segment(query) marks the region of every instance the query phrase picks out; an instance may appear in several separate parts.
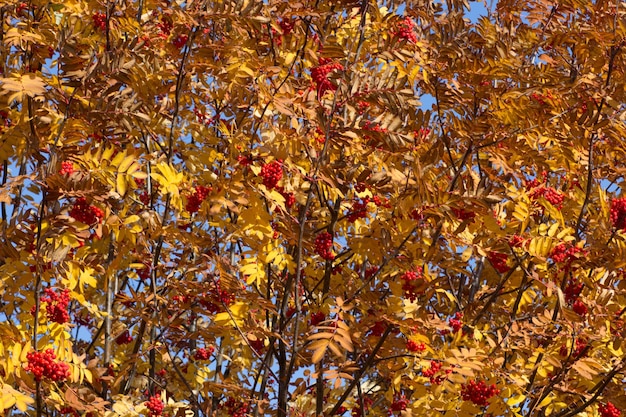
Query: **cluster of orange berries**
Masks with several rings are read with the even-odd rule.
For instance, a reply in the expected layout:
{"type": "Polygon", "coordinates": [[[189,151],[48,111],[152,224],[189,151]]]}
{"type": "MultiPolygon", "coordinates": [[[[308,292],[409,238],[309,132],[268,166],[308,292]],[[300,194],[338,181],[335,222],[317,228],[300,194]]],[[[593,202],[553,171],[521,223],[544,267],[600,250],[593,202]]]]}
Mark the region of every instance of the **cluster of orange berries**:
{"type": "Polygon", "coordinates": [[[81,197],[76,200],[74,205],[69,213],[71,217],[80,222],[88,225],[92,225],[101,221],[104,216],[104,212],[99,208],[95,206],[91,205],[87,202],[86,198],[81,197]]]}
{"type": "Polygon", "coordinates": [[[282,160],[281,159],[265,164],[264,164],[261,170],[260,175],[263,179],[263,183],[266,188],[270,190],[276,188],[277,184],[281,180],[283,175],[282,160]]]}
{"type": "Polygon", "coordinates": [[[415,22],[411,18],[407,16],[401,21],[396,24],[396,26],[392,32],[392,35],[396,36],[401,40],[405,40],[409,42],[413,43],[417,42],[417,37],[414,31],[415,26],[415,22]]]}
{"type": "Polygon", "coordinates": [[[206,198],[211,191],[213,191],[211,187],[200,186],[196,186],[193,191],[191,195],[188,196],[187,201],[185,208],[189,213],[197,213],[202,203],[206,198]]]}
{"type": "Polygon", "coordinates": [[[43,352],[32,351],[27,354],[28,365],[27,363],[26,371],[31,372],[37,381],[41,381],[43,378],[47,378],[55,382],[62,382],[70,377],[69,365],[64,362],[55,360],[56,356],[52,349],[49,348],[43,352]]]}
{"type": "Polygon", "coordinates": [[[610,402],[608,402],[604,405],[600,405],[599,408],[599,412],[601,416],[602,417],[619,417],[621,416],[621,412],[615,405],[610,402]]]}
{"type": "Polygon", "coordinates": [[[69,289],[65,289],[59,293],[56,293],[52,288],[47,288],[43,290],[45,295],[40,298],[41,303],[46,303],[46,311],[48,320],[61,324],[69,322],[70,317],[68,311],[68,307],[70,300],[69,289]]]}
{"type": "Polygon", "coordinates": [[[335,254],[332,251],[333,242],[333,238],[331,234],[327,232],[322,232],[317,235],[315,241],[315,252],[319,255],[326,260],[332,260],[335,258],[335,254]]]}
{"type": "Polygon", "coordinates": [[[195,353],[194,355],[194,359],[199,360],[208,360],[213,353],[215,349],[212,345],[208,348],[198,348],[195,353]]]}
{"type": "Polygon", "coordinates": [[[423,279],[423,271],[421,267],[417,267],[417,269],[413,271],[407,271],[400,277],[403,282],[402,289],[403,289],[405,298],[408,298],[413,303],[417,298],[423,291],[418,290],[419,285],[419,281],[423,279]]]}
{"type": "Polygon", "coordinates": [[[94,26],[102,31],[106,30],[107,21],[106,23],[106,14],[104,13],[99,12],[92,15],[92,19],[94,26]]]}
{"type": "Polygon", "coordinates": [[[328,78],[329,74],[335,71],[343,71],[344,67],[340,63],[334,62],[329,58],[319,58],[319,65],[311,69],[311,76],[313,81],[316,85],[318,97],[322,98],[326,91],[336,91],[337,87],[328,78]]]}
{"type": "Polygon", "coordinates": [[[164,405],[162,400],[158,394],[150,397],[148,401],[145,404],[149,411],[150,417],[154,417],[162,415],[164,409],[164,405]]]}
{"type": "Polygon", "coordinates": [[[452,371],[452,369],[446,369],[444,372],[446,376],[442,375],[444,374],[436,375],[441,371],[442,363],[434,360],[430,362],[430,368],[426,369],[422,371],[422,375],[429,378],[430,382],[433,384],[440,385],[444,380],[452,371]]]}
{"type": "Polygon", "coordinates": [[[71,175],[74,171],[73,163],[69,161],[63,161],[61,165],[61,169],[59,170],[59,174],[62,175],[67,175],[67,176],[71,175]]]}
{"type": "Polygon", "coordinates": [[[466,384],[462,385],[461,395],[464,401],[470,401],[479,406],[485,406],[488,404],[488,400],[494,396],[498,395],[501,391],[493,384],[488,386],[484,381],[480,380],[479,381],[471,380],[466,384]]]}
{"type": "Polygon", "coordinates": [[[621,230],[626,231],[626,198],[619,198],[615,199],[611,202],[610,215],[610,219],[613,225],[617,230],[621,230]]]}

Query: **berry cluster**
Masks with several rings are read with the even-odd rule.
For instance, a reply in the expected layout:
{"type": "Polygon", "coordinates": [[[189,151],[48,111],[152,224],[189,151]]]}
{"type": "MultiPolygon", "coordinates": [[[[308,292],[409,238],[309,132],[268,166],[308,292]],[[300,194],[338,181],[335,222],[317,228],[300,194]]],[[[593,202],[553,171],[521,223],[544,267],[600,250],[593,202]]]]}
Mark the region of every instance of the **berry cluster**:
{"type": "Polygon", "coordinates": [[[576,300],[573,304],[572,308],[574,309],[572,310],[581,316],[585,316],[588,313],[588,309],[586,305],[580,300],[576,300]]]}
{"type": "Polygon", "coordinates": [[[419,343],[413,340],[408,340],[406,344],[406,349],[410,352],[423,352],[427,349],[424,343],[419,343]]]}
{"type": "Polygon", "coordinates": [[[369,203],[369,198],[364,198],[366,199],[356,201],[353,203],[349,213],[347,219],[350,223],[354,223],[358,219],[366,218],[368,212],[367,207],[368,201],[369,203]]]}
{"type": "Polygon", "coordinates": [[[284,187],[277,186],[276,189],[285,199],[285,204],[286,208],[291,208],[296,201],[294,193],[284,191],[284,187]]]}
{"type": "Polygon", "coordinates": [[[192,194],[187,197],[187,202],[185,208],[189,213],[197,213],[202,203],[206,198],[211,191],[213,191],[211,187],[200,186],[196,186],[193,190],[192,194]]]}
{"type": "Polygon", "coordinates": [[[71,175],[74,171],[73,163],[69,161],[63,161],[61,165],[61,169],[59,170],[59,174],[62,175],[67,175],[67,176],[71,175]]]}
{"type": "Polygon", "coordinates": [[[467,384],[463,384],[461,392],[461,395],[464,401],[470,401],[479,406],[486,406],[490,398],[500,393],[495,384],[488,386],[484,381],[480,380],[481,381],[470,380],[467,384]]]}
{"type": "Polygon", "coordinates": [[[585,255],[587,253],[582,249],[575,246],[571,246],[565,243],[560,243],[551,250],[550,257],[555,263],[565,263],[569,265],[580,256],[579,254],[585,255]]]}
{"type": "Polygon", "coordinates": [[[398,22],[392,32],[392,34],[400,39],[413,43],[417,42],[417,37],[414,31],[415,23],[408,15],[402,21],[398,22]]]}
{"type": "Polygon", "coordinates": [[[429,378],[431,384],[440,385],[447,377],[452,371],[452,369],[445,369],[445,375],[436,375],[441,371],[442,363],[434,360],[430,362],[430,367],[422,371],[422,376],[429,378]]]}
{"type": "Polygon", "coordinates": [[[44,377],[56,382],[62,382],[70,377],[69,365],[64,362],[55,360],[56,356],[51,348],[50,348],[43,352],[31,351],[27,354],[28,365],[27,363],[26,371],[31,372],[34,376],[36,381],[41,381],[44,377]]]}
{"type": "Polygon", "coordinates": [[[283,175],[282,160],[281,159],[265,164],[264,164],[261,170],[260,175],[263,179],[263,183],[266,188],[270,190],[276,188],[277,184],[281,180],[283,175]]]}
{"type": "Polygon", "coordinates": [[[509,242],[508,242],[511,247],[522,247],[525,241],[525,239],[521,236],[516,234],[510,237],[509,242]]]}
{"type": "Polygon", "coordinates": [[[342,71],[345,69],[341,64],[334,62],[329,58],[319,58],[319,65],[311,69],[311,76],[313,81],[316,85],[318,96],[319,98],[323,97],[326,91],[336,91],[337,87],[328,78],[329,74],[334,71],[342,71]]]}
{"type": "Polygon", "coordinates": [[[611,204],[610,213],[610,219],[613,225],[617,230],[621,230],[626,231],[626,197],[612,200],[611,204]]]}
{"type": "Polygon", "coordinates": [[[125,330],[123,333],[118,336],[115,340],[118,345],[125,345],[131,343],[133,339],[129,331],[130,330],[125,330]]]}
{"type": "Polygon", "coordinates": [[[175,47],[179,49],[183,48],[187,42],[188,40],[188,35],[184,34],[180,34],[182,35],[178,35],[172,42],[175,47]]]}
{"type": "Polygon", "coordinates": [[[423,280],[423,271],[421,267],[417,267],[417,269],[413,271],[407,271],[400,277],[403,282],[402,289],[403,289],[405,298],[408,298],[412,303],[416,300],[418,296],[424,292],[421,288],[421,280],[423,280]]]}
{"type": "MultiPolygon", "coordinates": [[[[575,340],[574,349],[572,353],[572,358],[578,359],[586,355],[588,349],[588,345],[586,340],[579,338],[575,340]]],[[[559,355],[566,358],[569,354],[569,350],[566,345],[562,345],[559,351],[559,355]]]]}
{"type": "Polygon", "coordinates": [[[155,394],[149,398],[149,399],[145,404],[149,411],[150,417],[161,416],[165,407],[163,402],[160,397],[160,394],[155,394]]]}
{"type": "Polygon", "coordinates": [[[388,412],[390,416],[395,412],[406,410],[407,407],[409,403],[409,400],[403,395],[398,398],[394,399],[393,403],[392,403],[388,412]]]}
{"type": "Polygon", "coordinates": [[[246,416],[249,412],[250,407],[248,402],[244,401],[238,400],[230,396],[227,401],[223,404],[227,411],[229,416],[236,417],[242,417],[246,416]]]}
{"type": "Polygon", "coordinates": [[[170,34],[173,27],[173,24],[167,20],[165,16],[161,17],[161,22],[157,24],[157,28],[158,28],[160,32],[159,36],[164,39],[168,37],[170,34]]]}
{"type": "MultiPolygon", "coordinates": [[[[360,405],[351,409],[351,416],[354,417],[362,417],[365,415],[363,410],[362,410],[360,405]]],[[[372,406],[373,402],[374,402],[372,398],[368,396],[364,396],[362,399],[363,405],[366,411],[372,406]]]]}
{"type": "Polygon", "coordinates": [[[249,340],[249,344],[250,348],[254,350],[257,354],[261,354],[264,350],[265,346],[264,339],[256,338],[258,339],[253,340],[249,340]]]}
{"type": "MultiPolygon", "coordinates": [[[[565,197],[563,194],[551,187],[540,186],[531,191],[529,195],[531,199],[535,200],[542,197],[556,208],[561,211],[565,197]]],[[[536,184],[533,182],[528,182],[527,187],[531,186],[536,184]]]]}
{"type": "Polygon", "coordinates": [[[600,405],[598,410],[600,414],[601,417],[619,417],[621,416],[621,412],[615,405],[610,402],[608,402],[604,405],[600,405]]]}
{"type": "Polygon", "coordinates": [[[501,274],[507,273],[510,269],[507,263],[508,259],[508,255],[504,253],[490,251],[488,255],[488,259],[495,270],[501,274]]]}
{"type": "Polygon", "coordinates": [[[371,106],[370,103],[364,101],[360,101],[357,103],[358,107],[358,113],[359,115],[363,115],[367,109],[371,106]]]}
{"type": "Polygon", "coordinates": [[[234,300],[234,295],[227,290],[222,288],[219,280],[216,280],[213,288],[207,293],[201,294],[199,301],[198,299],[199,304],[206,308],[210,314],[214,314],[219,312],[223,310],[223,305],[230,305],[234,300]]]}
{"type": "Polygon", "coordinates": [[[458,208],[452,208],[452,211],[459,220],[463,221],[470,220],[470,221],[474,219],[476,215],[476,213],[472,211],[467,210],[458,208]]]}
{"type": "Polygon", "coordinates": [[[46,311],[48,320],[61,324],[69,322],[70,317],[68,311],[68,305],[70,301],[69,289],[65,289],[59,293],[57,293],[51,288],[44,289],[44,294],[40,299],[41,303],[46,303],[46,311]]]}
{"type": "Polygon", "coordinates": [[[335,258],[335,254],[332,252],[333,240],[333,236],[328,232],[321,232],[316,236],[315,241],[315,252],[321,257],[326,260],[332,260],[335,258]]]}
{"type": "Polygon", "coordinates": [[[104,13],[96,13],[92,15],[92,19],[94,27],[95,27],[101,30],[101,31],[105,31],[106,29],[107,24],[106,19],[106,14],[104,13]]]}
{"type": "Polygon", "coordinates": [[[316,313],[312,313],[310,319],[310,325],[312,326],[316,326],[318,325],[326,319],[326,315],[322,312],[318,312],[316,313]]]}
{"type": "Polygon", "coordinates": [[[92,225],[101,221],[104,216],[104,212],[99,208],[95,206],[91,205],[87,202],[86,198],[81,197],[76,200],[74,205],[70,211],[69,215],[79,222],[89,225],[92,225]]]}
{"type": "Polygon", "coordinates": [[[283,35],[289,35],[292,31],[294,27],[296,22],[295,20],[283,18],[283,19],[279,21],[279,25],[283,33],[283,35]]]}
{"type": "Polygon", "coordinates": [[[195,353],[194,355],[194,359],[199,360],[208,360],[213,353],[215,349],[212,345],[208,348],[198,348],[195,353]]]}
{"type": "Polygon", "coordinates": [[[566,300],[570,304],[577,300],[581,293],[585,285],[574,278],[573,280],[569,282],[564,292],[566,300]]]}
{"type": "Polygon", "coordinates": [[[459,331],[463,329],[463,321],[462,323],[463,313],[461,312],[456,312],[454,317],[449,319],[449,325],[452,327],[453,333],[457,333],[459,331]]]}

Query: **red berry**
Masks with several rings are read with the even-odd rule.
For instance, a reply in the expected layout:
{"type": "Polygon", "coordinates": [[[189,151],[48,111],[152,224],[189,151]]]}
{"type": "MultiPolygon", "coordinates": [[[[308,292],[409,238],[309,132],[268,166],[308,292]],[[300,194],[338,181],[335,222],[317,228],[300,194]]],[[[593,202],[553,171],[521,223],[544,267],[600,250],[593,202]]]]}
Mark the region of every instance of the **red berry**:
{"type": "Polygon", "coordinates": [[[419,343],[412,340],[408,340],[406,346],[407,350],[410,352],[422,352],[426,350],[426,347],[424,343],[419,343]]]}
{"type": "Polygon", "coordinates": [[[611,204],[610,213],[610,219],[614,227],[618,230],[622,230],[626,231],[626,197],[612,200],[611,204]]]}
{"type": "Polygon", "coordinates": [[[70,211],[69,215],[78,221],[87,225],[93,225],[100,222],[104,216],[104,212],[99,208],[95,206],[89,204],[84,197],[80,197],[75,201],[74,205],[70,211]]]}
{"type": "Polygon", "coordinates": [[[423,280],[423,271],[421,267],[419,267],[414,271],[408,271],[404,273],[401,277],[403,284],[402,288],[404,292],[406,298],[413,302],[423,293],[423,289],[421,287],[421,280],[423,280]]]}
{"type": "Polygon", "coordinates": [[[341,64],[334,62],[329,58],[319,58],[319,65],[311,69],[311,77],[316,86],[318,97],[319,98],[323,97],[326,91],[336,91],[338,87],[327,78],[329,74],[334,71],[342,71],[345,69],[341,64]]]}
{"type": "Polygon", "coordinates": [[[333,242],[333,238],[331,234],[327,232],[321,232],[316,236],[315,243],[315,250],[317,254],[321,257],[326,260],[332,260],[335,258],[335,254],[332,251],[333,242]]]}
{"type": "Polygon", "coordinates": [[[322,312],[316,312],[318,313],[313,313],[311,314],[310,323],[311,326],[316,326],[318,325],[326,319],[326,317],[324,313],[322,312]]]}
{"type": "Polygon", "coordinates": [[[48,348],[45,352],[31,351],[27,354],[28,365],[27,363],[26,371],[31,372],[37,381],[41,381],[43,378],[47,378],[55,382],[62,382],[70,377],[69,365],[61,361],[55,361],[56,357],[52,349],[48,348]]]}
{"type": "Polygon", "coordinates": [[[107,26],[106,15],[105,13],[96,13],[92,15],[92,19],[94,26],[102,31],[105,31],[107,26]]]}
{"type": "Polygon", "coordinates": [[[504,253],[494,252],[489,252],[488,257],[491,264],[497,272],[503,274],[509,271],[510,267],[507,265],[508,255],[504,253]]]}
{"type": "Polygon", "coordinates": [[[62,175],[67,175],[67,176],[71,175],[74,171],[73,163],[69,161],[63,161],[61,165],[61,169],[59,170],[59,174],[62,175]]]}
{"type": "Polygon", "coordinates": [[[621,412],[615,405],[610,402],[605,403],[607,404],[601,405],[600,405],[598,410],[600,414],[601,417],[619,417],[621,416],[621,412]]]}
{"type": "Polygon", "coordinates": [[[461,392],[461,395],[464,401],[470,401],[479,406],[484,406],[488,405],[488,400],[501,392],[494,384],[487,386],[485,382],[481,380],[477,381],[471,379],[467,384],[463,384],[461,392]]]}
{"type": "Polygon", "coordinates": [[[178,35],[173,41],[173,45],[179,49],[183,48],[187,42],[188,40],[188,35],[184,34],[180,34],[182,35],[178,35]]]}
{"type": "Polygon", "coordinates": [[[278,160],[263,165],[261,170],[260,175],[263,179],[263,183],[266,188],[270,190],[276,188],[278,183],[281,179],[283,175],[282,160],[278,160]]]}
{"type": "Polygon", "coordinates": [[[395,36],[399,38],[400,40],[404,40],[413,43],[417,42],[417,37],[414,31],[415,23],[408,15],[401,21],[397,23],[391,33],[395,36]]]}
{"type": "Polygon", "coordinates": [[[207,198],[208,194],[212,191],[212,187],[196,186],[193,190],[191,195],[187,196],[187,202],[185,208],[189,213],[194,213],[198,212],[201,205],[203,201],[207,198]]]}
{"type": "Polygon", "coordinates": [[[195,354],[194,355],[194,359],[199,360],[208,360],[213,353],[214,351],[214,347],[210,347],[206,349],[204,348],[199,348],[197,349],[195,354]]]}
{"type": "Polygon", "coordinates": [[[129,330],[126,330],[116,338],[116,343],[119,345],[123,345],[131,343],[133,339],[131,335],[130,334],[129,330]]]}
{"type": "Polygon", "coordinates": [[[148,401],[145,404],[149,411],[149,413],[150,417],[152,417],[161,416],[164,409],[164,405],[162,399],[161,401],[160,395],[155,395],[150,397],[148,401]]]}
{"type": "Polygon", "coordinates": [[[576,300],[573,304],[572,309],[573,307],[574,312],[575,312],[581,316],[585,316],[588,312],[588,309],[586,305],[580,300],[576,300]]]}

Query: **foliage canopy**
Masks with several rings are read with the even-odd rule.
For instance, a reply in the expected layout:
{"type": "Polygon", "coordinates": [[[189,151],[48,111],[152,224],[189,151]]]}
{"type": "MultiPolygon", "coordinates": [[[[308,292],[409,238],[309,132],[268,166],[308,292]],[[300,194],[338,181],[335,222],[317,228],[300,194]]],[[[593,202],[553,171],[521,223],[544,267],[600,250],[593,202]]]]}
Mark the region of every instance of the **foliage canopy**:
{"type": "Polygon", "coordinates": [[[624,322],[626,308],[625,75],[626,6],[618,0],[497,1],[482,18],[468,19],[468,1],[279,1],[33,0],[0,4],[0,232],[0,337],[0,408],[5,414],[43,416],[332,416],[616,416],[626,408],[624,322]]]}

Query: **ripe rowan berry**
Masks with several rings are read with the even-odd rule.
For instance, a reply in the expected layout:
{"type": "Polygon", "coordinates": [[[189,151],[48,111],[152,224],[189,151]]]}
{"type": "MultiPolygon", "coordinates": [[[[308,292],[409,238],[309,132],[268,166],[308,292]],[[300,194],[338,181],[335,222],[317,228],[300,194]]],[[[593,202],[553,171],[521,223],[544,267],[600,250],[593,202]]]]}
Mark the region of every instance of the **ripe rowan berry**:
{"type": "Polygon", "coordinates": [[[129,330],[125,330],[123,333],[118,336],[115,340],[118,345],[123,345],[131,343],[133,339],[131,335],[130,334],[129,330]]]}
{"type": "Polygon", "coordinates": [[[149,411],[150,417],[154,417],[161,416],[164,409],[164,405],[161,399],[159,394],[150,397],[148,401],[145,404],[149,411]]]}
{"type": "Polygon", "coordinates": [[[409,352],[422,352],[426,350],[426,347],[424,343],[419,343],[413,340],[408,340],[406,344],[406,347],[409,352]]]}
{"type": "Polygon", "coordinates": [[[211,187],[200,186],[196,186],[193,190],[191,194],[187,198],[187,202],[185,206],[186,211],[190,213],[194,213],[198,212],[201,205],[203,201],[207,198],[208,194],[212,191],[211,187]]]}
{"type": "Polygon", "coordinates": [[[55,382],[62,382],[70,377],[69,365],[64,362],[55,360],[56,356],[52,349],[50,348],[43,352],[35,351],[30,351],[27,355],[27,359],[28,363],[26,367],[26,371],[31,372],[37,381],[41,381],[43,378],[47,378],[55,382]]]}
{"type": "Polygon", "coordinates": [[[335,71],[342,71],[345,69],[341,64],[334,62],[329,58],[319,58],[319,65],[311,69],[311,76],[313,81],[316,85],[317,92],[319,98],[323,97],[326,91],[336,91],[338,87],[328,79],[329,74],[335,71]]]}
{"type": "Polygon", "coordinates": [[[421,267],[417,267],[416,270],[408,271],[401,276],[401,280],[403,281],[402,289],[403,289],[405,298],[407,298],[413,303],[424,291],[420,288],[421,284],[420,280],[423,280],[423,271],[421,267]]]}
{"type": "Polygon", "coordinates": [[[585,316],[588,313],[588,309],[586,305],[580,300],[576,300],[573,304],[572,308],[574,309],[572,310],[581,316],[585,316]]]}
{"type": "Polygon", "coordinates": [[[610,213],[610,219],[613,225],[617,230],[621,230],[626,231],[626,197],[612,200],[611,204],[610,213]]]}
{"type": "Polygon", "coordinates": [[[198,348],[195,353],[194,355],[194,359],[199,360],[208,360],[213,353],[215,348],[211,346],[208,348],[198,348]]]}
{"type": "Polygon", "coordinates": [[[461,392],[461,395],[464,401],[470,401],[479,406],[484,406],[488,405],[488,400],[494,396],[498,395],[500,391],[495,384],[489,386],[483,381],[470,380],[467,384],[463,384],[461,392]]]}
{"type": "Polygon", "coordinates": [[[417,37],[414,31],[415,26],[415,22],[407,15],[403,20],[397,23],[391,33],[395,36],[401,40],[404,40],[413,43],[417,42],[417,37]]]}
{"type": "Polygon", "coordinates": [[[266,188],[270,190],[276,188],[278,183],[282,178],[283,175],[282,160],[277,160],[266,164],[264,164],[261,170],[260,175],[263,179],[263,183],[266,188]]]}
{"type": "Polygon", "coordinates": [[[45,304],[46,311],[48,320],[61,324],[69,322],[70,317],[68,311],[68,307],[70,300],[69,289],[65,289],[59,293],[56,293],[52,288],[46,288],[44,291],[44,295],[40,297],[40,301],[45,304]]]}
{"type": "Polygon", "coordinates": [[[188,35],[184,34],[180,34],[182,35],[179,35],[172,41],[173,45],[179,49],[183,48],[187,42],[188,40],[188,35]]]}
{"type": "Polygon", "coordinates": [[[598,410],[600,414],[601,417],[619,417],[621,416],[621,412],[615,405],[610,402],[605,403],[607,404],[600,405],[598,410]]]}
{"type": "Polygon", "coordinates": [[[95,206],[91,205],[87,202],[86,198],[80,197],[75,201],[74,205],[70,211],[69,215],[78,221],[87,225],[92,225],[98,223],[102,220],[104,216],[104,212],[99,208],[95,206]]]}
{"type": "Polygon", "coordinates": [[[321,257],[326,260],[332,260],[335,258],[335,254],[332,251],[333,242],[333,238],[331,234],[327,232],[321,232],[316,236],[315,243],[315,252],[321,257]]]}
{"type": "Polygon", "coordinates": [[[105,31],[107,26],[106,15],[107,14],[99,12],[92,15],[92,19],[94,26],[95,27],[102,31],[105,31]]]}
{"type": "Polygon", "coordinates": [[[313,313],[311,314],[310,323],[311,326],[316,326],[318,325],[326,319],[326,315],[322,312],[316,312],[318,313],[313,313]]]}
{"type": "Polygon", "coordinates": [[[74,171],[73,163],[69,161],[65,161],[61,163],[61,169],[59,170],[59,174],[62,175],[67,175],[67,176],[71,175],[74,171]]]}
{"type": "Polygon", "coordinates": [[[508,259],[508,255],[504,253],[490,251],[488,255],[488,258],[491,264],[496,271],[502,274],[507,272],[511,269],[507,264],[508,259]]]}

